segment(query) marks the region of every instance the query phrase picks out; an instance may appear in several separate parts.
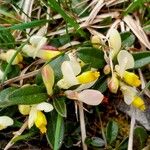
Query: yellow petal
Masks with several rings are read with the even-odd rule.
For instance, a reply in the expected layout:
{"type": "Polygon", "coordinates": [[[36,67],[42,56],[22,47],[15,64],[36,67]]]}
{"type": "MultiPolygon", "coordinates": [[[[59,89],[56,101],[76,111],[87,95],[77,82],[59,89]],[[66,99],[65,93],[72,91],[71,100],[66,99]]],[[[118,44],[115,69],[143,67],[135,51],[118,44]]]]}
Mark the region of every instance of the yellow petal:
{"type": "Polygon", "coordinates": [[[49,60],[55,57],[61,53],[59,51],[45,50],[41,50],[39,51],[38,52],[36,56],[45,60],[49,60]]]}
{"type": "Polygon", "coordinates": [[[54,72],[52,68],[48,63],[47,65],[43,67],[42,72],[42,78],[48,94],[49,95],[51,96],[53,93],[54,78],[54,72]]]}
{"type": "Polygon", "coordinates": [[[37,116],[35,120],[35,124],[37,128],[39,128],[42,133],[46,133],[46,129],[47,121],[45,116],[44,113],[43,113],[40,111],[38,111],[37,114],[37,116]]]}
{"type": "Polygon", "coordinates": [[[132,104],[134,107],[138,108],[143,111],[146,109],[143,99],[139,98],[141,97],[135,96],[133,101],[132,104]]]}
{"type": "Polygon", "coordinates": [[[132,86],[133,86],[137,87],[141,85],[141,82],[138,76],[135,74],[131,72],[125,71],[123,78],[124,81],[128,84],[132,86]]]}
{"type": "Polygon", "coordinates": [[[30,105],[19,105],[18,107],[21,114],[26,115],[28,115],[29,114],[31,109],[30,105]]]}
{"type": "Polygon", "coordinates": [[[90,83],[91,82],[97,80],[100,75],[101,74],[97,71],[87,71],[81,74],[82,75],[77,76],[77,78],[80,84],[90,83]]]}
{"type": "Polygon", "coordinates": [[[98,48],[100,47],[102,42],[99,36],[95,35],[91,37],[91,42],[93,46],[93,47],[98,48]]]}

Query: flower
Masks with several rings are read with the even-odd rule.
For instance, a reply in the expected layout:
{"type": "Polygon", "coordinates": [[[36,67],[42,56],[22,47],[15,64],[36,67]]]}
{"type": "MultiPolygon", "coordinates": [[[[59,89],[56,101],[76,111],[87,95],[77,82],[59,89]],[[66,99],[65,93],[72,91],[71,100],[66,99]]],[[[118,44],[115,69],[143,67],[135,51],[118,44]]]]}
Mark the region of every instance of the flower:
{"type": "Polygon", "coordinates": [[[22,49],[22,51],[30,57],[34,57],[33,58],[37,57],[41,58],[45,60],[49,60],[54,57],[60,54],[60,52],[59,51],[49,50],[45,50],[44,47],[45,46],[47,42],[47,38],[41,36],[37,36],[35,35],[31,37],[29,41],[30,43],[31,44],[26,44],[22,49]]]}
{"type": "Polygon", "coordinates": [[[65,91],[66,96],[70,99],[77,100],[85,103],[89,105],[95,106],[100,104],[102,101],[104,97],[103,95],[100,91],[88,89],[86,90],[84,90],[80,92],[78,92],[70,90],[65,91]]]}
{"type": "MultiPolygon", "coordinates": [[[[16,51],[14,50],[9,50],[5,53],[1,53],[0,55],[0,59],[1,59],[7,62],[8,64],[14,55],[15,55],[16,51]]],[[[18,64],[23,61],[23,58],[21,54],[19,52],[13,61],[12,64],[13,65],[14,65],[18,64]]]]}
{"type": "Polygon", "coordinates": [[[118,74],[123,80],[123,81],[132,86],[138,87],[139,85],[140,87],[141,81],[139,79],[139,77],[135,74],[131,72],[125,71],[128,69],[130,69],[134,67],[134,59],[132,55],[128,52],[124,50],[121,50],[118,55],[117,58],[119,64],[115,66],[115,69],[118,74]]]}
{"type": "Polygon", "coordinates": [[[50,65],[47,64],[47,65],[43,67],[42,72],[42,78],[47,90],[48,95],[50,95],[50,97],[53,93],[54,78],[54,72],[50,65]]]}
{"type": "Polygon", "coordinates": [[[8,127],[9,126],[13,125],[14,123],[14,122],[10,117],[6,116],[0,116],[0,130],[2,130],[8,127]]]}
{"type": "Polygon", "coordinates": [[[43,102],[38,104],[32,105],[31,104],[30,108],[28,107],[30,106],[28,105],[19,105],[19,108],[22,108],[18,110],[22,110],[21,109],[23,110],[24,110],[24,111],[20,111],[20,114],[21,112],[24,116],[25,115],[29,114],[28,125],[29,129],[35,124],[36,127],[40,129],[39,130],[42,132],[40,133],[46,133],[46,129],[47,131],[46,127],[47,123],[46,117],[44,113],[41,111],[48,112],[49,112],[53,110],[53,106],[50,104],[46,102],[43,102]],[[29,111],[25,111],[25,110],[27,108],[29,108],[29,109],[29,111]]]}
{"type": "Polygon", "coordinates": [[[61,70],[63,75],[63,79],[59,80],[57,84],[60,88],[65,89],[67,89],[71,87],[72,86],[81,84],[81,86],[76,90],[80,90],[91,87],[97,80],[100,75],[100,73],[98,71],[94,70],[92,72],[92,70],[84,72],[83,73],[79,75],[79,74],[81,71],[81,67],[80,65],[75,58],[71,58],[70,61],[64,61],[61,66],[61,70]]]}
{"type": "Polygon", "coordinates": [[[120,85],[121,86],[120,89],[122,91],[124,98],[125,103],[128,105],[132,104],[133,106],[143,111],[146,109],[144,102],[144,101],[141,97],[137,96],[138,91],[133,87],[125,85],[125,84],[121,82],[120,85]]]}

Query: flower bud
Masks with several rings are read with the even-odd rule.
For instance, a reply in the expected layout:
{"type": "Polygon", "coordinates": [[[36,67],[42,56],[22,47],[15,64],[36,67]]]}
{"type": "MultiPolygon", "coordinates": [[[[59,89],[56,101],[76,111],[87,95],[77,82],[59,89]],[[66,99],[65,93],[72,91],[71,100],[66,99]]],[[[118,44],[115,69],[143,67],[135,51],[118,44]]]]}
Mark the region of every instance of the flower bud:
{"type": "Polygon", "coordinates": [[[125,72],[123,76],[123,80],[128,84],[132,86],[133,86],[137,87],[141,85],[141,82],[138,76],[135,74],[131,72],[125,71],[125,72]]]}
{"type": "MultiPolygon", "coordinates": [[[[15,50],[9,50],[8,52],[7,50],[6,57],[6,61],[9,63],[13,56],[16,52],[15,50]]],[[[21,54],[19,52],[13,61],[12,64],[13,65],[15,65],[20,63],[21,61],[22,63],[23,58],[21,54]]]]}
{"type": "Polygon", "coordinates": [[[80,84],[84,84],[89,83],[93,81],[97,80],[100,75],[100,72],[96,71],[87,71],[81,74],[82,75],[77,76],[77,78],[80,84]]]}
{"type": "Polygon", "coordinates": [[[53,93],[54,78],[54,72],[50,65],[47,64],[47,65],[43,67],[42,72],[42,78],[46,88],[48,95],[50,95],[50,97],[53,93]]]}
{"type": "Polygon", "coordinates": [[[107,64],[107,66],[106,64],[103,70],[104,74],[107,75],[111,72],[111,68],[110,65],[107,64]]]}
{"type": "Polygon", "coordinates": [[[132,104],[133,106],[143,111],[146,109],[144,102],[144,100],[137,96],[135,96],[133,101],[132,104]]]}
{"type": "Polygon", "coordinates": [[[93,47],[98,48],[101,46],[101,40],[99,36],[95,35],[91,37],[91,42],[93,46],[93,47]]]}
{"type": "Polygon", "coordinates": [[[30,105],[20,105],[18,106],[19,112],[23,115],[28,115],[29,114],[31,109],[30,105]]]}
{"type": "Polygon", "coordinates": [[[116,76],[117,75],[113,75],[111,79],[109,78],[107,83],[108,85],[108,89],[109,87],[110,92],[115,93],[117,93],[117,91],[119,87],[119,82],[116,76]]]}
{"type": "Polygon", "coordinates": [[[110,33],[109,34],[109,40],[108,38],[109,45],[112,50],[111,49],[110,53],[112,59],[116,56],[119,51],[121,47],[121,38],[119,32],[115,29],[111,29],[110,33]]]}

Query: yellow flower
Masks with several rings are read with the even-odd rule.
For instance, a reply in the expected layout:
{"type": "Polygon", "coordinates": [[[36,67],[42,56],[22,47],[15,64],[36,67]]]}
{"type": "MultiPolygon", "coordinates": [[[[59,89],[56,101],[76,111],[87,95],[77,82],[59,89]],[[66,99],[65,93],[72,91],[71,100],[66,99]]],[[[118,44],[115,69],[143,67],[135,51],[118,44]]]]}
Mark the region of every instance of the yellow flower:
{"type": "Polygon", "coordinates": [[[93,46],[93,47],[98,48],[100,48],[102,42],[99,36],[95,35],[91,37],[91,42],[93,46]]]}
{"type": "Polygon", "coordinates": [[[53,110],[53,106],[50,104],[46,102],[42,102],[42,103],[31,105],[20,105],[19,107],[19,111],[24,115],[25,115],[29,114],[28,125],[29,129],[35,124],[37,128],[40,128],[38,129],[42,132],[40,133],[46,133],[46,129],[47,121],[45,115],[42,111],[47,112],[49,112],[53,110]],[[24,110],[27,109],[29,110],[24,110]]]}
{"type": "Polygon", "coordinates": [[[36,127],[40,129],[41,133],[46,133],[46,132],[47,128],[46,130],[47,121],[45,116],[44,113],[40,112],[42,111],[37,111],[37,116],[35,120],[35,123],[36,127]]]}
{"type": "Polygon", "coordinates": [[[141,82],[138,76],[135,74],[131,72],[125,71],[123,76],[123,80],[128,84],[132,86],[133,86],[137,87],[141,85],[141,82]]]}
{"type": "MultiPolygon", "coordinates": [[[[4,60],[4,62],[5,60],[8,64],[16,52],[15,50],[9,50],[5,53],[1,53],[0,55],[0,59],[4,60]]],[[[23,58],[21,54],[19,52],[13,61],[12,64],[13,65],[14,65],[18,64],[23,61],[23,58]]]]}
{"type": "Polygon", "coordinates": [[[2,130],[8,127],[9,126],[13,125],[14,121],[9,117],[7,116],[0,116],[0,130],[2,130]]]}
{"type": "Polygon", "coordinates": [[[48,95],[50,95],[50,97],[53,93],[54,78],[54,72],[50,65],[47,64],[47,65],[43,67],[42,72],[42,78],[44,83],[47,90],[48,95]]]}
{"type": "Polygon", "coordinates": [[[138,108],[143,111],[146,109],[143,99],[142,100],[139,96],[135,96],[133,101],[132,104],[134,107],[138,108]]]}
{"type": "Polygon", "coordinates": [[[77,78],[80,84],[83,84],[95,81],[97,78],[98,80],[98,78],[100,75],[101,74],[97,71],[87,71],[81,74],[82,75],[77,76],[77,78]]]}
{"type": "Polygon", "coordinates": [[[41,36],[37,36],[35,35],[31,37],[29,43],[30,41],[30,44],[26,44],[22,49],[23,52],[30,57],[34,57],[33,58],[37,57],[41,58],[45,60],[49,60],[56,56],[60,54],[60,52],[59,51],[47,50],[46,50],[42,48],[46,45],[47,41],[47,38],[41,36]]]}

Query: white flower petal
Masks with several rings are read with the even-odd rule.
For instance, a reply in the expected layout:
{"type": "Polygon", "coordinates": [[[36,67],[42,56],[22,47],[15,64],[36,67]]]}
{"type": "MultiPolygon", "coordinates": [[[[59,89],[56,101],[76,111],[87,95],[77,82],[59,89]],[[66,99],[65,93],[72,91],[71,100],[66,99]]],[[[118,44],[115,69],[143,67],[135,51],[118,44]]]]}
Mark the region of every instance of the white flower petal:
{"type": "Polygon", "coordinates": [[[112,48],[111,53],[111,57],[113,60],[114,57],[119,51],[121,47],[121,38],[119,32],[115,29],[111,29],[109,32],[109,40],[108,38],[109,46],[112,48]]]}
{"type": "Polygon", "coordinates": [[[89,105],[94,105],[92,106],[99,105],[101,103],[104,97],[102,93],[100,91],[94,90],[92,90],[88,89],[90,90],[85,90],[79,93],[78,94],[78,100],[85,103],[89,105]]]}
{"type": "Polygon", "coordinates": [[[79,84],[79,83],[74,73],[72,66],[71,67],[70,61],[64,61],[61,66],[61,70],[63,75],[64,80],[72,86],[75,85],[79,84]]]}
{"type": "Polygon", "coordinates": [[[41,102],[43,103],[37,104],[36,109],[39,110],[46,112],[49,112],[53,110],[53,106],[49,103],[45,102],[41,102]]]}
{"type": "Polygon", "coordinates": [[[0,81],[3,77],[4,73],[0,70],[0,81]]]}
{"type": "Polygon", "coordinates": [[[62,89],[67,89],[71,87],[71,86],[68,82],[63,79],[62,79],[57,82],[57,86],[62,89]]]}
{"type": "Polygon", "coordinates": [[[22,49],[23,52],[30,57],[33,57],[34,55],[35,49],[36,48],[30,45],[26,44],[22,49]]]}
{"type": "Polygon", "coordinates": [[[45,44],[47,43],[45,42],[47,39],[45,37],[41,36],[34,35],[30,37],[30,44],[31,42],[32,46],[37,47],[42,40],[43,42],[44,40],[45,44]]]}
{"type": "Polygon", "coordinates": [[[29,130],[34,124],[34,122],[37,116],[37,112],[36,105],[35,105],[31,107],[31,110],[29,114],[28,124],[29,130]]]}
{"type": "Polygon", "coordinates": [[[134,59],[132,55],[127,51],[125,50],[121,50],[117,56],[117,59],[119,64],[121,76],[122,77],[125,71],[125,70],[130,69],[134,67],[134,59]]]}
{"type": "Polygon", "coordinates": [[[9,117],[7,116],[0,116],[0,130],[7,128],[9,126],[13,125],[14,121],[9,117]]]}
{"type": "Polygon", "coordinates": [[[74,72],[75,76],[79,74],[81,71],[81,67],[78,61],[77,60],[77,59],[74,55],[73,53],[69,53],[68,55],[70,59],[70,63],[74,72]]]}

